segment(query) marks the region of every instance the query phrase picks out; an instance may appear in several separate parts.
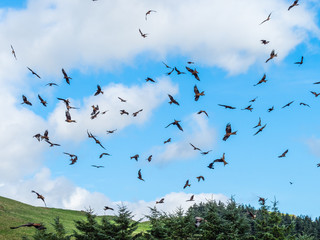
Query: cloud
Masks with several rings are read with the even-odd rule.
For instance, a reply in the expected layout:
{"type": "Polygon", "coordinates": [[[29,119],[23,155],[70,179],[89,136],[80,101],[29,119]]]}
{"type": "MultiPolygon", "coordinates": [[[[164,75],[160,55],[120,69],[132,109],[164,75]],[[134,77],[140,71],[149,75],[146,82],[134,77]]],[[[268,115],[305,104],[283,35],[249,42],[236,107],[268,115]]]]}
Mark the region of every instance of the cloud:
{"type": "Polygon", "coordinates": [[[318,157],[320,156],[320,139],[315,137],[308,139],[306,142],[307,145],[313,154],[318,157]]]}

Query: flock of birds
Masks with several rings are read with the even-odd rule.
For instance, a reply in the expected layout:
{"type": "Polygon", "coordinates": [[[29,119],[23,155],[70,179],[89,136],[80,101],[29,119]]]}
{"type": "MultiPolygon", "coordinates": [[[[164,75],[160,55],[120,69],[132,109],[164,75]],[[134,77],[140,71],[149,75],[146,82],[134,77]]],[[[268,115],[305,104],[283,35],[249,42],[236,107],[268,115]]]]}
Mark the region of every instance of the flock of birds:
{"type": "MultiPolygon", "coordinates": [[[[76,123],[76,120],[72,118],[70,111],[77,108],[70,105],[70,99],[58,98],[56,99],[65,103],[65,122],[72,124],[76,123]]],[[[61,145],[50,141],[48,130],[47,130],[42,134],[38,133],[33,136],[35,138],[39,141],[44,141],[48,143],[50,147],[59,146],[61,145]]],[[[207,167],[213,170],[216,163],[222,163],[225,167],[228,163],[225,157],[225,152],[221,157],[212,161],[207,167]]],[[[237,134],[237,131],[233,131],[229,122],[225,129],[225,134],[221,140],[226,141],[232,136],[237,134]]],[[[190,61],[187,63],[186,70],[198,81],[200,81],[198,70],[188,67],[195,63],[190,61]]],[[[105,114],[108,110],[100,112],[99,105],[92,105],[91,119],[95,119],[100,114],[105,114]]],[[[177,75],[186,74],[175,67],[171,67],[164,62],[162,62],[166,68],[171,70],[165,74],[170,75],[175,71],[177,75]]],[[[199,91],[197,85],[194,85],[194,100],[198,101],[200,97],[205,96],[204,91],[199,91]]],[[[40,224],[34,223],[30,223],[11,228],[13,229],[21,227],[34,227],[38,229],[44,229],[45,227],[40,224]]],[[[62,152],[69,157],[70,165],[77,163],[78,155],[72,153],[62,152]]],[[[88,139],[90,138],[103,149],[106,149],[99,140],[92,133],[87,130],[88,139]]],[[[267,124],[262,125],[261,117],[256,125],[252,128],[258,128],[254,135],[261,133],[267,124]]],[[[174,121],[168,124],[165,128],[172,126],[176,126],[180,131],[184,131],[181,125],[181,121],[174,119],[174,121]]],[[[203,155],[209,154],[212,150],[204,151],[190,143],[189,143],[193,150],[198,151],[203,155]]],[[[70,80],[71,78],[62,67],[62,73],[66,83],[70,85],[70,80]]],[[[168,94],[170,104],[180,105],[179,103],[172,95],[168,94]]],[[[274,58],[278,56],[273,49],[265,63],[267,63],[274,58]]],[[[265,73],[263,77],[253,86],[257,86],[268,81],[265,73]]],[[[32,193],[36,194],[38,199],[42,200],[46,206],[45,197],[32,189],[32,193]]],[[[23,104],[32,106],[32,104],[25,95],[22,95],[23,104]]],[[[40,103],[45,107],[47,106],[47,102],[39,94],[38,96],[40,103]]],[[[98,84],[94,96],[104,93],[98,84]]],[[[236,109],[236,107],[222,104],[217,105],[227,109],[236,109]]],[[[38,78],[42,78],[37,73],[27,66],[27,68],[30,72],[38,78]]],[[[139,169],[137,178],[142,181],[145,181],[142,176],[141,168],[139,169]]],[[[184,184],[183,189],[191,186],[191,183],[188,178],[184,184]]],[[[299,5],[297,0],[295,0],[292,5],[289,6],[288,11],[294,7],[299,5]]],[[[138,30],[142,38],[146,38],[149,34],[147,33],[143,33],[141,29],[138,30]]],[[[146,21],[149,14],[157,12],[154,10],[148,10],[145,15],[145,19],[146,21]]],[[[120,115],[129,115],[129,113],[124,109],[120,109],[120,115]]],[[[289,150],[287,148],[283,153],[277,157],[281,158],[285,157],[289,150]]],[[[267,18],[260,23],[260,25],[265,23],[271,19],[271,12],[267,18]]],[[[251,104],[245,108],[241,109],[250,111],[254,110],[251,104]]],[[[198,217],[196,220],[196,226],[199,226],[199,223],[205,219],[198,217]]],[[[17,59],[16,52],[11,44],[11,50],[15,59],[17,59]]],[[[141,109],[131,114],[135,117],[144,110],[141,109]]],[[[46,83],[46,86],[59,86],[55,82],[46,83]]],[[[198,182],[205,180],[204,176],[196,176],[198,182]]],[[[160,200],[155,202],[157,204],[163,204],[166,198],[161,198],[160,200]]],[[[204,114],[208,117],[208,113],[204,110],[199,110],[198,114],[204,114]]],[[[110,154],[106,152],[102,152],[99,157],[110,156],[110,154]]],[[[146,82],[156,83],[154,79],[147,77],[146,82]]],[[[265,45],[271,42],[262,38],[261,43],[265,45]]],[[[139,154],[135,155],[129,158],[138,161],[139,154]]],[[[266,199],[259,197],[259,202],[264,205],[266,199]]],[[[303,65],[303,55],[300,61],[294,63],[298,65],[303,65]]],[[[110,134],[114,133],[117,129],[107,130],[106,133],[110,134]]],[[[310,92],[317,98],[320,94],[313,91],[310,92]]],[[[292,101],[282,107],[283,108],[288,107],[295,101],[292,101]]],[[[114,209],[105,205],[104,210],[114,210],[114,209]]],[[[120,101],[125,103],[127,100],[117,96],[120,101]]],[[[92,167],[102,168],[105,166],[97,165],[92,165],[92,167]]],[[[185,201],[194,201],[194,195],[185,201]]],[[[274,110],[274,105],[266,111],[270,112],[274,110]]],[[[308,104],[301,102],[300,105],[310,107],[308,104]]],[[[171,138],[164,141],[164,144],[171,142],[171,138]]],[[[249,211],[250,217],[255,218],[255,215],[249,211]]],[[[149,163],[152,159],[152,154],[147,159],[149,163]]],[[[251,103],[255,102],[256,98],[249,101],[251,103]]],[[[320,84],[320,82],[317,82],[313,84],[320,84]]],[[[320,168],[320,163],[316,165],[320,168]]]]}

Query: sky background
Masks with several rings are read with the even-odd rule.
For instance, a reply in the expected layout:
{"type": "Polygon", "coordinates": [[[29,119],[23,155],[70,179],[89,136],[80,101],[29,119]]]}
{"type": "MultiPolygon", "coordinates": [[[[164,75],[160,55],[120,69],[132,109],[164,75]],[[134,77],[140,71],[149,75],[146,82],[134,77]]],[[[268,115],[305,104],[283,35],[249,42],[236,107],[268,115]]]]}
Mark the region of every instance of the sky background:
{"type": "Polygon", "coordinates": [[[320,210],[316,207],[320,200],[320,194],[318,190],[320,153],[319,97],[315,97],[310,91],[320,93],[320,86],[312,83],[320,81],[318,66],[320,57],[319,2],[311,0],[301,1],[300,5],[288,10],[293,1],[277,0],[228,0],[224,1],[208,0],[189,1],[123,0],[116,1],[102,0],[12,0],[0,2],[0,131],[0,195],[37,206],[44,206],[30,190],[34,190],[44,195],[48,207],[82,210],[90,206],[99,214],[103,214],[103,206],[115,207],[123,202],[138,218],[148,213],[148,207],[153,207],[156,201],[165,198],[164,204],[157,204],[158,209],[170,212],[181,206],[186,209],[194,203],[186,201],[194,194],[196,203],[209,199],[227,201],[232,195],[238,203],[249,204],[258,208],[258,196],[265,197],[269,205],[276,197],[281,212],[299,215],[320,216],[320,210]],[[76,123],[65,123],[65,105],[56,97],[70,99],[70,105],[78,108],[69,111],[76,123]],[[62,146],[51,147],[44,141],[38,142],[33,136],[38,133],[43,134],[46,129],[49,133],[50,141],[62,146]],[[106,113],[90,120],[91,106],[98,105],[106,113]],[[227,122],[237,134],[222,142],[227,122]],[[221,157],[225,153],[227,165],[216,163],[214,169],[207,168],[210,162],[221,157]],[[206,94],[195,102],[193,89],[195,85],[206,94]],[[198,82],[184,67],[197,68],[200,78],[198,82]],[[72,166],[64,152],[76,154],[79,160],[72,166]],[[175,72],[168,76],[169,70],[162,62],[187,73],[179,75],[175,72]],[[259,117],[266,126],[262,132],[254,136],[259,117]],[[106,150],[87,137],[87,130],[99,139],[106,150]],[[175,126],[164,127],[175,120],[181,120],[182,132],[175,126]],[[208,155],[193,150],[189,142],[205,151],[212,150],[208,155]],[[169,105],[168,93],[174,97],[181,105],[169,105]],[[63,78],[62,67],[71,78],[69,86],[63,78]],[[252,112],[243,109],[256,97],[252,112]],[[265,64],[273,48],[278,56],[265,64]],[[105,94],[93,96],[99,84],[105,94]],[[33,105],[21,105],[23,94],[33,105]],[[234,110],[221,108],[218,104],[234,105],[234,110]],[[38,94],[48,102],[47,108],[41,105],[38,94]],[[255,87],[265,73],[268,81],[255,87]],[[33,69],[42,79],[33,76],[27,68],[33,69]],[[15,49],[17,60],[12,56],[10,44],[15,49]],[[145,182],[137,179],[140,168],[145,182]],[[145,20],[145,13],[150,9],[155,10],[145,20]],[[198,175],[206,177],[204,182],[197,182],[198,175]],[[287,149],[289,150],[285,158],[277,158],[287,149]],[[182,189],[188,178],[192,186],[182,189]],[[270,44],[262,45],[260,39],[270,40],[270,44]],[[301,60],[304,55],[304,63],[300,66],[293,63],[301,60]],[[204,109],[210,117],[196,113],[204,109]],[[270,21],[260,24],[272,12],[270,21]],[[132,114],[140,109],[144,109],[135,118],[132,114]],[[154,78],[155,83],[144,81],[148,77],[154,78]],[[138,161],[129,158],[136,154],[140,156],[138,161]],[[108,152],[111,156],[98,157],[103,152],[108,152]],[[112,134],[106,134],[106,130],[118,129],[112,134]],[[146,38],[141,37],[139,30],[148,34],[146,38]],[[288,108],[281,108],[290,101],[294,101],[288,108]],[[131,115],[120,115],[121,108],[131,115]],[[50,82],[56,83],[60,86],[45,86],[50,82]],[[153,157],[151,163],[146,160],[151,153],[153,157]],[[99,170],[90,165],[104,165],[99,170]],[[300,102],[308,103],[311,107],[301,106],[300,102]],[[266,111],[273,105],[275,110],[271,112],[266,111]],[[118,97],[128,100],[121,103],[118,97]],[[172,142],[163,144],[169,137],[172,142]]]}

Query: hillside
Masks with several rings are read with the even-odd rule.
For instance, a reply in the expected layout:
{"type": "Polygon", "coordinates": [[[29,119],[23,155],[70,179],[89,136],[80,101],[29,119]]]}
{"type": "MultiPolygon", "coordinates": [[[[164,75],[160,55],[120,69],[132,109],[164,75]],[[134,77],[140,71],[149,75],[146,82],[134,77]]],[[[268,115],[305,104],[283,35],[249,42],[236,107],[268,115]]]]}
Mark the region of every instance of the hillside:
{"type": "MultiPolygon", "coordinates": [[[[18,226],[30,222],[43,223],[47,227],[49,231],[53,230],[52,224],[55,217],[59,216],[61,221],[66,229],[67,232],[70,233],[75,229],[74,224],[74,220],[85,219],[85,213],[80,211],[67,210],[61,209],[40,207],[36,207],[16,201],[11,199],[5,198],[0,196],[0,240],[21,240],[21,236],[32,236],[34,233],[34,228],[19,228],[13,230],[9,228],[12,226],[18,226]]],[[[147,223],[141,223],[136,231],[138,232],[142,231],[146,229],[147,223]]]]}

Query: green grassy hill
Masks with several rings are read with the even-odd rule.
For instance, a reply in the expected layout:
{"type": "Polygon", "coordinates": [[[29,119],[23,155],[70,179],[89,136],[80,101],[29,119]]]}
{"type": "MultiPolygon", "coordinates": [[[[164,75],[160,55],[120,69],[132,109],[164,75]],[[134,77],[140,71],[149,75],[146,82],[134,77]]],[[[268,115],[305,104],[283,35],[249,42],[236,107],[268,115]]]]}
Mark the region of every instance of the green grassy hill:
{"type": "MultiPolygon", "coordinates": [[[[10,229],[11,226],[18,226],[29,222],[42,223],[47,227],[49,231],[53,231],[52,223],[54,222],[54,218],[58,216],[60,217],[60,220],[63,224],[65,228],[68,233],[72,233],[75,229],[74,224],[74,220],[78,220],[85,219],[85,212],[41,207],[36,207],[25,204],[8,198],[0,197],[0,240],[21,240],[22,236],[32,236],[34,233],[34,228],[29,228],[25,227],[16,229],[10,229]]],[[[148,223],[144,222],[139,224],[139,227],[136,232],[146,231],[148,228],[148,223]]]]}

